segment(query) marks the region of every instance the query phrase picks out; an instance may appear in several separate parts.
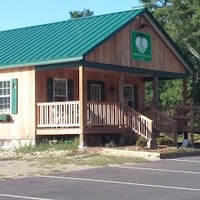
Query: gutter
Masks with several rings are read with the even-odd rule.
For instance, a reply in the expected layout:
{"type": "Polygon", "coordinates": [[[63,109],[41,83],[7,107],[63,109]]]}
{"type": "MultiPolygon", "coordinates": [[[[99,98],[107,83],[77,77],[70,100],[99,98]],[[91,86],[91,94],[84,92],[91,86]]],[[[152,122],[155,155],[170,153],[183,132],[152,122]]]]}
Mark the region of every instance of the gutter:
{"type": "Polygon", "coordinates": [[[38,66],[42,67],[41,66],[53,64],[59,64],[64,63],[81,61],[84,58],[81,56],[77,57],[67,58],[62,59],[46,60],[27,63],[22,63],[24,64],[20,63],[16,64],[4,65],[0,66],[0,70],[3,69],[8,69],[12,68],[25,67],[38,66]]]}

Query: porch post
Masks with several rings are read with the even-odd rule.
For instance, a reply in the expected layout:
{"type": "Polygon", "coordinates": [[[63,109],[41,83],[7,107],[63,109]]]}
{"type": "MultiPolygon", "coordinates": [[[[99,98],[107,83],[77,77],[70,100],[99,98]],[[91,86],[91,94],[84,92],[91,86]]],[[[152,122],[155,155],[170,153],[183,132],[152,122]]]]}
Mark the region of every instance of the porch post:
{"type": "MultiPolygon", "coordinates": [[[[188,123],[186,124],[190,123],[190,126],[192,130],[191,131],[190,135],[191,143],[191,147],[194,147],[194,141],[193,126],[193,105],[190,101],[190,121],[185,122],[188,123]]],[[[187,105],[188,101],[187,103],[188,97],[187,83],[187,79],[185,79],[187,78],[183,79],[183,105],[187,105]]],[[[188,132],[184,132],[184,139],[188,140],[188,132]]]]}
{"type": "Polygon", "coordinates": [[[155,106],[155,108],[158,108],[158,76],[154,76],[153,85],[153,106],[155,106]]]}
{"type": "Polygon", "coordinates": [[[80,124],[81,132],[79,136],[79,148],[83,148],[85,144],[83,143],[85,142],[84,139],[84,134],[85,118],[85,94],[84,96],[85,91],[85,87],[84,74],[84,68],[83,66],[79,66],[79,100],[80,104],[79,115],[80,124]]]}
{"type": "Polygon", "coordinates": [[[186,96],[188,96],[187,87],[187,79],[183,79],[183,105],[187,105],[187,101],[188,97],[186,96]]]}
{"type": "Polygon", "coordinates": [[[119,75],[119,101],[121,108],[121,112],[120,121],[121,125],[120,123],[121,126],[125,124],[124,113],[124,98],[123,94],[124,96],[123,91],[124,80],[124,76],[123,72],[120,72],[119,75]]]}
{"type": "Polygon", "coordinates": [[[123,91],[124,77],[124,76],[123,72],[120,72],[119,85],[119,102],[123,105],[124,104],[123,91]]]}

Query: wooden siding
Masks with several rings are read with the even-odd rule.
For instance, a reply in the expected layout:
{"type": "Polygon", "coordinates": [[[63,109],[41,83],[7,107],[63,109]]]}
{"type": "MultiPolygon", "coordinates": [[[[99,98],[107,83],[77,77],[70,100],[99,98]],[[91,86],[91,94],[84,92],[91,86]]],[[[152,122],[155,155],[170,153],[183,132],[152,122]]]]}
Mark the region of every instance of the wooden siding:
{"type": "Polygon", "coordinates": [[[18,114],[11,114],[11,122],[0,123],[0,129],[4,131],[0,131],[0,139],[3,140],[34,140],[35,138],[35,72],[33,67],[27,68],[29,67],[25,68],[16,69],[18,70],[13,69],[1,70],[0,77],[1,81],[3,79],[8,80],[12,78],[17,78],[18,80],[18,114]]]}
{"type": "MultiPolygon", "coordinates": [[[[47,77],[51,77],[69,79],[73,79],[74,85],[73,91],[74,93],[74,99],[72,99],[76,101],[79,100],[79,78],[78,69],[65,69],[61,70],[53,70],[36,72],[36,102],[46,102],[47,100],[47,88],[46,83],[47,77]]],[[[119,89],[120,73],[116,72],[109,72],[107,71],[87,68],[85,70],[85,77],[86,83],[87,85],[87,80],[91,80],[104,81],[105,83],[105,101],[114,102],[119,102],[119,93],[120,93],[119,89]],[[115,89],[114,91],[110,89],[111,87],[115,89]]],[[[138,85],[139,89],[139,110],[143,109],[143,108],[145,104],[145,86],[143,80],[142,82],[142,78],[132,74],[126,74],[126,73],[122,76],[124,77],[123,84],[134,85],[138,85]]],[[[85,95],[86,101],[87,99],[87,87],[86,85],[85,95]]]]}
{"type": "MultiPolygon", "coordinates": [[[[87,69],[86,73],[86,80],[97,80],[104,81],[105,83],[105,101],[112,102],[119,102],[120,100],[119,93],[120,95],[119,87],[120,77],[120,73],[116,72],[106,72],[102,70],[95,70],[87,69]],[[110,88],[112,87],[116,89],[113,92],[110,88]]],[[[123,74],[123,84],[126,85],[138,85],[139,89],[139,110],[143,109],[145,104],[145,85],[141,78],[135,75],[128,74],[124,73],[126,74],[123,74]]]]}
{"type": "Polygon", "coordinates": [[[140,17],[120,31],[118,32],[111,38],[95,49],[89,54],[86,56],[85,60],[89,61],[94,62],[124,66],[132,67],[142,69],[146,69],[177,73],[185,74],[186,70],[182,64],[165,43],[146,20],[144,17],[140,17]],[[134,30],[151,34],[152,38],[152,60],[150,63],[146,62],[135,61],[131,59],[131,31],[134,30]],[[139,30],[140,20],[144,23],[148,25],[148,30],[139,30]]]}
{"type": "Polygon", "coordinates": [[[67,69],[58,69],[56,70],[40,71],[36,72],[36,102],[46,102],[47,100],[47,78],[49,77],[54,78],[69,79],[73,79],[74,81],[73,85],[74,89],[73,91],[74,95],[74,100],[78,100],[78,72],[77,70],[67,69]]]}

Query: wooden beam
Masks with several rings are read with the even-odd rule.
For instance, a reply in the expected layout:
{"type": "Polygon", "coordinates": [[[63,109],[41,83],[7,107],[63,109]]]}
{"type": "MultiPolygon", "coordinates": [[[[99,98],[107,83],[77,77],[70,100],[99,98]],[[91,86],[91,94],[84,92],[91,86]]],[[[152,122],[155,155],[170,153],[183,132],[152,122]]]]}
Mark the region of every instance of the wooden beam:
{"type": "Polygon", "coordinates": [[[124,101],[124,97],[123,94],[124,96],[123,92],[124,78],[124,74],[125,73],[121,72],[119,74],[119,102],[123,105],[124,101]]]}
{"type": "Polygon", "coordinates": [[[79,66],[79,94],[80,108],[79,113],[80,125],[80,129],[82,130],[80,134],[79,135],[79,147],[82,148],[83,148],[85,144],[84,139],[84,135],[82,134],[84,134],[85,118],[85,91],[86,93],[85,89],[84,72],[84,68],[83,66],[79,66]]]}
{"type": "Polygon", "coordinates": [[[183,105],[187,105],[188,96],[187,85],[187,79],[183,79],[183,105]]]}
{"type": "Polygon", "coordinates": [[[36,129],[36,135],[75,135],[83,133],[81,132],[83,131],[79,128],[47,128],[43,129],[45,128],[39,129],[40,128],[36,129]]]}
{"type": "Polygon", "coordinates": [[[154,76],[153,85],[153,106],[156,108],[158,108],[158,76],[154,76]]]}

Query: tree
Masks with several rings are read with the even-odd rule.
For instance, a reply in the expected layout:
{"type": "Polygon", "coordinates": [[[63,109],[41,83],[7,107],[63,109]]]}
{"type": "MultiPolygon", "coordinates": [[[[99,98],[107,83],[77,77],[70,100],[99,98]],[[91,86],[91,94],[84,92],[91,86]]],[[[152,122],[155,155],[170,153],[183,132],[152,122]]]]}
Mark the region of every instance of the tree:
{"type": "Polygon", "coordinates": [[[90,9],[85,9],[82,11],[71,11],[69,12],[70,16],[71,19],[75,18],[79,18],[89,16],[93,16],[94,14],[94,12],[89,10],[90,9]]]}
{"type": "MultiPolygon", "coordinates": [[[[173,40],[176,43],[183,53],[186,58],[191,62],[198,72],[196,77],[191,81],[190,92],[190,97],[195,103],[200,104],[200,92],[198,92],[197,88],[200,88],[200,79],[199,75],[200,69],[200,56],[198,52],[200,52],[200,7],[199,0],[140,0],[140,2],[144,4],[151,11],[155,18],[159,21],[161,25],[170,36],[173,40]]],[[[165,85],[161,91],[161,97],[166,97],[166,88],[165,85]]],[[[173,87],[176,92],[178,85],[174,80],[174,85],[170,85],[169,89],[173,87]]],[[[177,103],[179,98],[177,94],[177,103]]]]}

